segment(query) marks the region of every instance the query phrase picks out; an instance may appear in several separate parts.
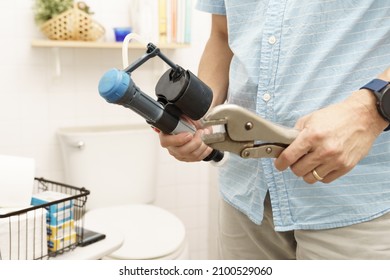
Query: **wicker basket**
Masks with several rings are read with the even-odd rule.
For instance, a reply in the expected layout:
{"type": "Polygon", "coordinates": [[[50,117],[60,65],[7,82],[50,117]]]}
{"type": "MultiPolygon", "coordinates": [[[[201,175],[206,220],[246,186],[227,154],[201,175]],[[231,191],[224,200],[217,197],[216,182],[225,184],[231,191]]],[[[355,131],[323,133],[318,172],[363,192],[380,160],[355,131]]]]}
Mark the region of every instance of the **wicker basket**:
{"type": "Polygon", "coordinates": [[[50,39],[55,40],[66,40],[89,41],[96,41],[104,35],[105,31],[104,27],[92,19],[90,15],[79,9],[78,3],[74,3],[74,7],[56,16],[44,23],[41,27],[42,32],[50,39]]]}

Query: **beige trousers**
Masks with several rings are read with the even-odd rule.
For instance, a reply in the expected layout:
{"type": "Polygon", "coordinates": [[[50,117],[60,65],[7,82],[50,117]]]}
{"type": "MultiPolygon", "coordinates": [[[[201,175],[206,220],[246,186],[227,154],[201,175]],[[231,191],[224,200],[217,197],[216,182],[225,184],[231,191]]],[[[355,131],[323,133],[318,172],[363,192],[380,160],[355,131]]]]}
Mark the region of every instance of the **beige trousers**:
{"type": "Polygon", "coordinates": [[[263,221],[261,225],[256,225],[243,214],[227,203],[221,200],[219,208],[219,253],[221,259],[247,259],[276,260],[299,259],[297,260],[320,259],[324,260],[357,259],[390,259],[390,214],[387,214],[374,220],[346,227],[324,230],[298,230],[286,232],[275,232],[272,218],[272,214],[269,196],[267,195],[265,202],[265,211],[263,221]]]}

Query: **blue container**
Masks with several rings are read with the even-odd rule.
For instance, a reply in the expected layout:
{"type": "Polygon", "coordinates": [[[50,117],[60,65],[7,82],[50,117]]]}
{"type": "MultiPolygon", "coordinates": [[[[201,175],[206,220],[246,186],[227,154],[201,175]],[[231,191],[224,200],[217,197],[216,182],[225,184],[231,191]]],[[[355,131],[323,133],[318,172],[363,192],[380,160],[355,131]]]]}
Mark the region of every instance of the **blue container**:
{"type": "Polygon", "coordinates": [[[118,42],[122,42],[127,35],[132,32],[132,28],[130,27],[116,27],[115,29],[114,27],[115,39],[118,42]]]}

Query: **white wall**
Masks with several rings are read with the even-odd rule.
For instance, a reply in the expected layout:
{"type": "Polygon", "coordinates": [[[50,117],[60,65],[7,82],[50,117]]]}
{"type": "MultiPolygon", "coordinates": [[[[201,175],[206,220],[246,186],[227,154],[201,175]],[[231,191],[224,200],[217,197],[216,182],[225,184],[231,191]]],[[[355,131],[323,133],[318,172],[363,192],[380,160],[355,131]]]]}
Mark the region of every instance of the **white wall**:
{"type": "MultiPolygon", "coordinates": [[[[55,133],[58,128],[65,126],[144,122],[139,116],[124,108],[106,103],[97,93],[97,84],[102,74],[111,67],[121,68],[121,49],[59,49],[62,75],[55,76],[55,56],[50,48],[31,48],[31,39],[43,37],[33,21],[32,0],[0,1],[0,33],[1,37],[0,68],[1,80],[0,101],[0,154],[6,154],[33,157],[36,161],[36,175],[59,181],[65,181],[58,140],[55,133]]],[[[156,204],[172,211],[185,223],[190,243],[191,256],[195,259],[204,259],[208,258],[209,187],[210,169],[207,163],[195,163],[189,164],[178,162],[171,158],[165,150],[161,149],[158,158],[158,193],[156,204]]],[[[185,49],[165,52],[172,60],[196,73],[198,61],[209,32],[210,19],[207,15],[194,10],[193,17],[192,47],[185,49]]],[[[87,2],[95,13],[94,17],[104,25],[107,31],[107,39],[113,39],[111,28],[115,25],[126,25],[129,13],[128,7],[131,0],[88,0],[87,2]]],[[[154,62],[144,66],[133,77],[137,84],[145,91],[153,94],[153,89],[158,76],[162,74],[162,63],[154,62]]],[[[131,51],[130,61],[143,54],[143,50],[131,51]]]]}

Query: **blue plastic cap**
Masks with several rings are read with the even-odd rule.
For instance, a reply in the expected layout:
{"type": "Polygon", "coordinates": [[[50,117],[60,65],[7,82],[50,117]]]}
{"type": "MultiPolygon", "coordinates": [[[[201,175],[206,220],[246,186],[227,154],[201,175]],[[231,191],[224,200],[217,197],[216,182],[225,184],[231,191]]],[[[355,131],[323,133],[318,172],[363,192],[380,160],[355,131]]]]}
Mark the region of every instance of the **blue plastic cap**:
{"type": "Polygon", "coordinates": [[[111,103],[115,103],[122,98],[125,94],[129,86],[130,82],[130,76],[126,72],[116,69],[112,69],[107,71],[100,80],[98,88],[100,94],[107,102],[111,103]]]}

